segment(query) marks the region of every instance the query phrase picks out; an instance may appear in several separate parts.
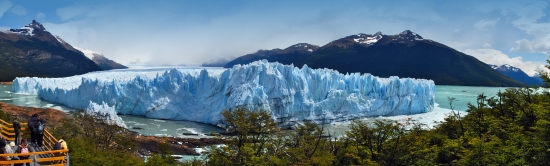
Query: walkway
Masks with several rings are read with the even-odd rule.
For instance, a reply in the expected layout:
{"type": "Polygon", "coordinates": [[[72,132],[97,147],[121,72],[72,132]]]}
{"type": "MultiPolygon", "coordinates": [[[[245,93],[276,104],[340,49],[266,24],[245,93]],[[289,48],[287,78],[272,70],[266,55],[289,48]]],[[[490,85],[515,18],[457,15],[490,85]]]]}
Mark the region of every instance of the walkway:
{"type": "MultiPolygon", "coordinates": [[[[0,165],[12,165],[17,164],[26,163],[31,166],[42,166],[40,165],[49,166],[66,166],[70,165],[69,154],[68,149],[60,150],[53,150],[53,146],[58,140],[54,137],[46,130],[44,130],[44,147],[38,147],[32,144],[29,146],[31,153],[25,154],[0,154],[0,156],[20,156],[29,155],[29,159],[21,160],[0,161],[0,165]]],[[[15,134],[13,131],[13,125],[4,121],[0,119],[0,135],[4,138],[9,141],[15,141],[15,134]]],[[[29,139],[29,131],[26,127],[28,123],[22,123],[22,132],[21,137],[29,139]]]]}

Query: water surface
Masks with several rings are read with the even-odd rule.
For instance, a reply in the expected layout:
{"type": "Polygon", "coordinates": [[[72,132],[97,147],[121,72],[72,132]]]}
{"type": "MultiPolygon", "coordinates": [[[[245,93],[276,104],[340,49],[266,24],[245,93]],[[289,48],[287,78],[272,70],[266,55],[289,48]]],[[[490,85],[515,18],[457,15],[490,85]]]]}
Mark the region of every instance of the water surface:
{"type": "MultiPolygon", "coordinates": [[[[401,120],[411,118],[416,121],[432,126],[435,125],[434,121],[441,121],[446,115],[450,113],[450,109],[448,97],[453,97],[457,99],[453,102],[454,110],[463,111],[467,110],[467,102],[475,103],[478,94],[484,93],[487,97],[495,94],[507,88],[499,87],[483,87],[461,86],[454,86],[436,85],[436,98],[435,96],[436,105],[435,109],[431,112],[413,115],[404,115],[389,117],[366,118],[362,120],[386,119],[401,120]]],[[[144,135],[167,136],[194,137],[202,137],[211,132],[221,132],[225,130],[212,125],[187,121],[160,120],[144,118],[140,116],[120,115],[130,129],[144,135]]],[[[73,110],[60,104],[41,100],[38,96],[34,95],[16,94],[11,92],[11,85],[0,85],[0,102],[21,106],[37,107],[42,108],[53,108],[67,112],[73,110]]],[[[325,126],[333,135],[342,135],[347,128],[348,122],[341,122],[325,126]]]]}

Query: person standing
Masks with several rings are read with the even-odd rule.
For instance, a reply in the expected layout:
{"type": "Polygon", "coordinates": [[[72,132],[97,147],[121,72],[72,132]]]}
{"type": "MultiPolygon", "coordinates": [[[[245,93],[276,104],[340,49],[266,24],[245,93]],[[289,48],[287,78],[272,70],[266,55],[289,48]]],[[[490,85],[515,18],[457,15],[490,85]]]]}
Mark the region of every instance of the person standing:
{"type": "Polygon", "coordinates": [[[15,134],[16,134],[15,137],[15,145],[20,145],[21,141],[21,123],[19,121],[15,120],[13,122],[13,126],[15,134]]]}
{"type": "Polygon", "coordinates": [[[37,129],[38,123],[38,116],[35,112],[29,120],[27,125],[30,131],[31,138],[30,142],[32,143],[36,143],[37,140],[36,139],[38,131],[38,127],[37,129]]]}
{"type": "Polygon", "coordinates": [[[43,145],[43,140],[45,127],[45,123],[44,119],[39,119],[39,123],[37,135],[36,140],[37,138],[37,145],[40,147],[44,146],[43,145]]]}

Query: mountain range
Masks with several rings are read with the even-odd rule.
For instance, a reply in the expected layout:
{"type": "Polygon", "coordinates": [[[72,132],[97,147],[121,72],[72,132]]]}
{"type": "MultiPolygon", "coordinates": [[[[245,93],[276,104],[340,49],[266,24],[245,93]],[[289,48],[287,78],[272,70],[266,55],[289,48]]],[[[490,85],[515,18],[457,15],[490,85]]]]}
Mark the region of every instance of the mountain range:
{"type": "Polygon", "coordinates": [[[245,55],[227,63],[224,67],[229,68],[237,64],[246,64],[256,60],[265,59],[271,62],[277,61],[284,64],[293,64],[299,67],[306,65],[312,68],[327,68],[336,70],[342,73],[370,73],[376,76],[385,77],[393,76],[430,79],[439,85],[487,86],[524,86],[525,84],[504,75],[493,69],[486,64],[471,56],[465,54],[445,45],[432,40],[426,39],[413,32],[407,30],[397,35],[385,35],[380,32],[373,34],[359,34],[347,36],[328,43],[321,47],[305,43],[300,43],[283,49],[261,50],[255,53],[245,55]]]}
{"type": "Polygon", "coordinates": [[[519,81],[527,85],[535,86],[543,84],[542,79],[541,79],[535,76],[532,77],[527,75],[525,72],[518,68],[506,64],[498,66],[499,65],[488,65],[492,68],[509,77],[519,81]]]}
{"type": "Polygon", "coordinates": [[[4,31],[0,31],[0,65],[0,81],[11,81],[16,77],[63,77],[81,74],[89,72],[102,70],[102,68],[91,59],[87,57],[80,51],[76,49],[59,37],[53,35],[45,29],[43,25],[34,20],[30,24],[18,29],[12,29],[4,31]]]}

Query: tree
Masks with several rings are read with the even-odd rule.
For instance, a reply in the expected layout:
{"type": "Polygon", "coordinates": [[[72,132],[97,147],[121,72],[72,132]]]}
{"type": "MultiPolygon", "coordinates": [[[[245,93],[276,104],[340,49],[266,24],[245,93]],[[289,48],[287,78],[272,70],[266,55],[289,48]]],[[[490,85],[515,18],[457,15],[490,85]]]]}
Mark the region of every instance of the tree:
{"type": "Polygon", "coordinates": [[[250,163],[253,161],[261,163],[266,161],[264,154],[266,154],[267,147],[273,138],[271,135],[279,130],[269,111],[264,110],[256,111],[252,111],[245,108],[239,108],[232,111],[227,110],[222,112],[227,132],[235,136],[229,137],[229,142],[224,146],[216,148],[211,148],[207,153],[209,160],[209,164],[218,165],[245,165],[250,163]]]}

